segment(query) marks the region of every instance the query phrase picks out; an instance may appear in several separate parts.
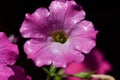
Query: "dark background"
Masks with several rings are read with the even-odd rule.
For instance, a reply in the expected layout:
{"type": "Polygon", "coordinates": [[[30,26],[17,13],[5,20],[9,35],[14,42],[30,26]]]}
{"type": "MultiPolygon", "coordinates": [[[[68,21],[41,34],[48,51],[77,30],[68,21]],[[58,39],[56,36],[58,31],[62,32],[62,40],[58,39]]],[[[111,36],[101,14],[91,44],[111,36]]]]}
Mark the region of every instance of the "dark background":
{"type": "MultiPolygon", "coordinates": [[[[120,39],[120,33],[119,29],[120,25],[120,11],[119,7],[120,3],[115,0],[110,0],[112,1],[106,0],[76,0],[77,3],[82,5],[84,9],[86,12],[86,18],[87,20],[91,20],[95,26],[95,27],[99,32],[97,36],[97,45],[96,45],[104,54],[106,59],[111,63],[113,67],[113,71],[112,71],[107,74],[113,75],[116,79],[116,80],[120,80],[120,59],[119,57],[120,51],[119,47],[120,43],[119,37],[120,39]]],[[[4,32],[9,36],[10,34],[14,34],[14,35],[19,37],[18,45],[20,50],[20,56],[16,64],[21,66],[26,70],[26,74],[28,74],[32,76],[33,78],[33,80],[45,80],[42,78],[45,78],[44,74],[46,73],[42,72],[41,68],[37,68],[32,61],[27,59],[22,47],[25,41],[25,39],[24,39],[20,36],[19,29],[24,19],[25,13],[30,13],[34,12],[37,8],[42,7],[48,7],[50,3],[53,0],[18,0],[14,1],[6,0],[1,0],[0,3],[0,31],[4,32]]]]}

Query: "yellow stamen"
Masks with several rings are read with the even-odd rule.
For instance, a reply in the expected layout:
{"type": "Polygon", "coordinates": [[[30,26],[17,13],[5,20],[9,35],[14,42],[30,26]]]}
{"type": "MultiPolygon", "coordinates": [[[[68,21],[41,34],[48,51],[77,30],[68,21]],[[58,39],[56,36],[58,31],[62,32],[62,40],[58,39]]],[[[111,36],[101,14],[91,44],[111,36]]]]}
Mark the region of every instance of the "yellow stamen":
{"type": "Polygon", "coordinates": [[[58,42],[64,44],[66,42],[67,38],[67,37],[64,32],[60,31],[52,33],[52,36],[55,42],[58,42]]]}

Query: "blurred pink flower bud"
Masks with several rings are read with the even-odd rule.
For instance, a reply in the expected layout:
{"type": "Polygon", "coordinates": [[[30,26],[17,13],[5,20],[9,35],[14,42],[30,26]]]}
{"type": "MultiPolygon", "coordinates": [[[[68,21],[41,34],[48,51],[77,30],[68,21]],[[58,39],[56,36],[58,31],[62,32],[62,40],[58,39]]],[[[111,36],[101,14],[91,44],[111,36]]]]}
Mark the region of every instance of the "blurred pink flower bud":
{"type": "MultiPolygon", "coordinates": [[[[73,74],[86,71],[94,71],[99,74],[104,74],[112,70],[112,67],[108,61],[104,59],[104,56],[102,52],[101,54],[101,51],[96,48],[95,48],[89,53],[91,54],[86,55],[86,56],[85,60],[81,63],[79,63],[73,62],[68,65],[67,68],[64,69],[66,75],[67,74],[73,74]]],[[[69,77],[65,80],[81,80],[79,78],[73,77],[69,77]]]]}
{"type": "Polygon", "coordinates": [[[18,47],[17,45],[12,43],[8,38],[4,32],[0,32],[0,80],[31,80],[31,78],[25,75],[25,73],[23,69],[19,66],[14,66],[14,64],[15,64],[19,54],[18,47]]]}

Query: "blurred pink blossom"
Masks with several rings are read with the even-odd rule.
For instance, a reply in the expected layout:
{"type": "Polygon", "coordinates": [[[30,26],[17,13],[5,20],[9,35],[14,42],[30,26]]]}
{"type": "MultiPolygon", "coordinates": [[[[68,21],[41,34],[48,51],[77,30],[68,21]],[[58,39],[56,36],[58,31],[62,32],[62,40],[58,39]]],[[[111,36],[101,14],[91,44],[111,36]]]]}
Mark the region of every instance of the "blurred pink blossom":
{"type": "Polygon", "coordinates": [[[0,64],[0,80],[8,80],[8,78],[12,75],[14,75],[14,73],[10,68],[5,65],[7,64],[0,64]]]}
{"type": "Polygon", "coordinates": [[[33,79],[29,76],[26,76],[26,75],[22,67],[13,65],[10,65],[8,66],[4,64],[0,64],[0,80],[31,80],[33,79]]]}
{"type": "Polygon", "coordinates": [[[8,38],[4,32],[0,32],[0,64],[7,64],[11,65],[15,63],[19,54],[18,47],[17,45],[12,43],[8,38]]]}
{"type": "Polygon", "coordinates": [[[8,38],[4,32],[0,32],[0,80],[30,80],[32,79],[27,79],[26,77],[24,73],[25,72],[22,72],[20,67],[14,66],[13,65],[15,64],[19,54],[18,47],[17,45],[12,43],[8,38]],[[15,79],[8,79],[13,75],[19,77],[15,79]],[[23,78],[24,76],[25,76],[25,78],[23,78]],[[17,70],[16,72],[14,71],[17,70]]]}
{"type": "Polygon", "coordinates": [[[14,73],[14,75],[12,75],[7,79],[10,80],[31,80],[33,79],[29,76],[26,76],[24,69],[22,67],[13,65],[12,66],[10,65],[7,67],[11,68],[14,73]]]}
{"type": "Polygon", "coordinates": [[[31,39],[27,41],[24,46],[24,50],[29,58],[33,60],[35,62],[36,66],[40,67],[44,65],[48,65],[52,64],[57,67],[66,67],[67,64],[73,61],[77,62],[78,63],[83,61],[84,59],[84,55],[81,53],[85,53],[85,54],[89,53],[92,48],[96,45],[96,40],[95,42],[97,32],[99,32],[94,29],[94,26],[91,21],[84,20],[85,18],[85,12],[82,7],[73,0],[66,0],[62,1],[56,0],[57,1],[52,1],[49,7],[49,10],[45,8],[39,8],[32,14],[27,13],[25,17],[25,19],[22,24],[20,30],[21,33],[24,38],[29,38],[31,39]]]}
{"type": "MultiPolygon", "coordinates": [[[[96,48],[95,48],[89,53],[91,54],[86,55],[86,59],[81,63],[77,63],[73,62],[68,65],[67,68],[64,69],[66,75],[67,74],[73,74],[86,71],[94,71],[99,74],[104,74],[112,70],[112,67],[108,61],[104,59],[104,56],[102,52],[96,48]]],[[[81,80],[81,79],[74,77],[69,77],[65,80],[81,80]]]]}

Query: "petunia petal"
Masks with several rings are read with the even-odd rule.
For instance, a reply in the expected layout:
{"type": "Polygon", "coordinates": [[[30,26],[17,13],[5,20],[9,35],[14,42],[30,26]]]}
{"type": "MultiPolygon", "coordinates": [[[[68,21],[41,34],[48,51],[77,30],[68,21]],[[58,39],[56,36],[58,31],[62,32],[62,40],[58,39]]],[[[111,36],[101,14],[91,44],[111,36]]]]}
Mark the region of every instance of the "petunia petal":
{"type": "Polygon", "coordinates": [[[56,1],[52,1],[49,7],[50,12],[51,14],[49,15],[53,18],[51,19],[57,23],[54,25],[60,25],[55,27],[63,27],[64,23],[63,25],[64,21],[65,14],[67,10],[67,6],[64,2],[56,1]]]}
{"type": "Polygon", "coordinates": [[[75,38],[71,38],[71,43],[73,44],[74,48],[75,49],[81,52],[85,53],[89,53],[90,52],[92,48],[94,48],[96,44],[94,39],[87,38],[81,37],[73,37],[75,38]]]}
{"type": "Polygon", "coordinates": [[[30,76],[26,76],[25,73],[24,69],[22,67],[13,65],[8,65],[9,69],[10,67],[14,73],[14,75],[12,75],[7,79],[10,80],[31,80],[31,77],[30,76]]]}
{"type": "Polygon", "coordinates": [[[10,50],[4,49],[0,51],[0,63],[8,64],[12,64],[11,65],[15,63],[18,57],[18,55],[14,52],[10,50]]]}
{"type": "Polygon", "coordinates": [[[45,41],[42,41],[38,40],[38,42],[36,38],[36,40],[34,39],[30,39],[32,40],[27,41],[24,46],[24,49],[28,56],[28,58],[32,58],[35,63],[37,66],[50,65],[52,63],[54,66],[59,67],[66,67],[67,63],[71,62],[72,61],[80,62],[83,61],[84,57],[80,52],[78,53],[79,52],[75,50],[75,52],[72,48],[74,47],[70,44],[69,45],[69,40],[66,44],[56,43],[58,42],[50,43],[49,41],[49,43],[45,41]]]}
{"type": "Polygon", "coordinates": [[[32,58],[35,63],[38,67],[41,66],[46,65],[50,65],[53,61],[54,63],[55,58],[57,59],[58,62],[58,59],[59,59],[61,58],[57,58],[55,57],[57,56],[60,57],[62,56],[58,56],[60,55],[56,53],[55,50],[56,50],[54,45],[53,47],[52,44],[48,43],[43,41],[44,42],[40,41],[42,42],[34,40],[29,40],[31,41],[27,41],[25,44],[24,48],[26,53],[27,53],[28,57],[28,58],[32,58]],[[53,49],[54,51],[52,51],[53,49]],[[54,60],[53,59],[54,57],[54,60]]]}
{"type": "MultiPolygon", "coordinates": [[[[68,75],[73,74],[74,74],[87,71],[94,71],[98,74],[104,74],[112,70],[111,67],[110,63],[106,60],[105,59],[103,55],[99,50],[100,49],[95,48],[89,53],[91,54],[86,55],[86,57],[84,61],[80,63],[72,62],[69,64],[68,65],[65,69],[64,67],[64,73],[66,74],[70,74],[68,75]]],[[[64,80],[81,80],[76,77],[68,77],[64,80]]],[[[94,80],[93,78],[92,80],[94,80]]]]}
{"type": "Polygon", "coordinates": [[[0,64],[0,80],[8,80],[8,78],[12,75],[14,75],[14,72],[11,70],[13,69],[11,69],[4,64],[0,64]]]}
{"type": "Polygon", "coordinates": [[[9,41],[5,33],[4,32],[0,32],[0,45],[1,43],[0,48],[4,47],[2,46],[5,45],[6,47],[7,43],[10,43],[10,39],[9,41]]]}
{"type": "Polygon", "coordinates": [[[50,50],[52,50],[51,55],[52,53],[52,56],[53,64],[58,67],[66,67],[67,65],[67,63],[69,63],[73,61],[80,62],[82,62],[84,60],[84,56],[79,52],[73,49],[72,43],[71,45],[69,41],[69,39],[65,44],[61,44],[57,43],[53,44],[50,50]]]}
{"type": "Polygon", "coordinates": [[[50,55],[49,57],[50,53],[47,48],[48,45],[50,45],[50,43],[46,43],[48,42],[41,40],[39,40],[35,39],[37,40],[32,39],[28,41],[27,41],[24,46],[24,50],[27,54],[28,56],[28,58],[32,58],[37,66],[41,66],[46,64],[50,64],[50,60],[51,62],[50,58],[51,60],[50,55]]]}
{"type": "Polygon", "coordinates": [[[82,21],[75,26],[71,31],[70,33],[70,37],[81,36],[82,36],[95,39],[96,37],[96,33],[97,35],[98,31],[94,29],[94,25],[93,24],[91,21],[84,20],[82,21]]]}
{"type": "Polygon", "coordinates": [[[34,38],[45,38],[45,35],[48,33],[45,33],[45,29],[46,27],[44,26],[48,25],[46,23],[46,17],[50,16],[49,15],[49,11],[45,8],[40,8],[38,9],[34,12],[34,13],[30,15],[31,14],[26,14],[25,19],[21,26],[20,31],[23,36],[23,37],[27,38],[31,38],[29,37],[34,38]]]}
{"type": "Polygon", "coordinates": [[[85,71],[86,67],[86,65],[82,63],[70,62],[72,63],[68,64],[69,65],[65,68],[64,69],[64,73],[67,74],[72,74],[81,72],[85,71]]]}
{"type": "Polygon", "coordinates": [[[96,71],[100,74],[103,74],[112,70],[112,68],[109,62],[107,61],[103,61],[99,66],[98,71],[96,71]]]}
{"type": "Polygon", "coordinates": [[[6,33],[0,32],[0,63],[6,64],[10,64],[11,65],[15,63],[19,53],[18,50],[18,46],[16,44],[12,44],[12,42],[10,42],[10,41],[5,34],[6,33]]]}
{"type": "Polygon", "coordinates": [[[51,14],[50,16],[52,16],[52,18],[55,22],[56,21],[56,27],[59,27],[57,26],[58,24],[60,28],[61,26],[62,28],[63,29],[67,31],[69,31],[75,24],[76,26],[76,23],[80,22],[83,18],[84,20],[85,14],[85,13],[83,9],[82,9],[80,5],[77,5],[75,1],[64,1],[66,2],[62,1],[52,1],[52,2],[49,7],[51,14]]]}
{"type": "Polygon", "coordinates": [[[17,45],[13,44],[8,38],[4,32],[0,32],[0,50],[1,50],[6,48],[11,50],[12,51],[16,52],[18,55],[18,49],[17,45]]]}
{"type": "Polygon", "coordinates": [[[77,23],[81,22],[81,19],[82,21],[85,17],[85,12],[81,6],[77,4],[73,1],[67,1],[66,3],[68,6],[67,12],[66,13],[64,25],[64,29],[67,34],[69,34],[70,31],[74,28],[77,23]]]}

